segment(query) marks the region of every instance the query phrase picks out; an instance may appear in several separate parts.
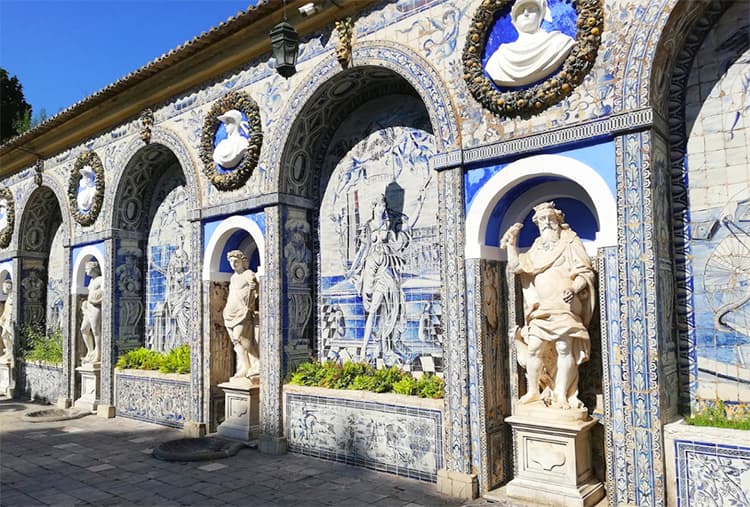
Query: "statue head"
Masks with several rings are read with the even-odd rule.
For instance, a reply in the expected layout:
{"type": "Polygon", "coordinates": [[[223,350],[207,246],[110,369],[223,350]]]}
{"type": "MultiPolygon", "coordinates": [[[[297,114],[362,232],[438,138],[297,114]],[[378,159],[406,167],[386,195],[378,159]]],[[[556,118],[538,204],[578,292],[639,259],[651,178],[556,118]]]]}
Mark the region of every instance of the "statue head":
{"type": "Polygon", "coordinates": [[[240,250],[233,250],[227,253],[227,259],[230,265],[235,271],[239,270],[236,268],[241,268],[242,271],[249,269],[249,262],[247,256],[240,250]],[[237,267],[234,266],[237,265],[237,267]]]}
{"type": "Polygon", "coordinates": [[[557,235],[559,234],[560,229],[568,229],[569,227],[565,222],[564,213],[556,208],[554,201],[544,202],[534,207],[534,214],[532,218],[533,223],[539,228],[540,234],[544,236],[548,230],[551,231],[557,235]]]}
{"type": "Polygon", "coordinates": [[[91,187],[95,185],[96,174],[92,168],[88,165],[84,165],[80,170],[81,179],[80,182],[83,187],[91,187]]]}
{"type": "Polygon", "coordinates": [[[3,281],[2,285],[2,289],[4,294],[10,294],[10,293],[12,289],[12,280],[9,278],[3,281]]]}
{"type": "Polygon", "coordinates": [[[543,20],[550,22],[552,21],[551,15],[547,5],[547,0],[516,0],[511,10],[511,17],[512,23],[519,33],[533,34],[540,29],[543,20]]]}
{"type": "Polygon", "coordinates": [[[101,275],[100,267],[98,261],[94,260],[91,260],[85,263],[85,271],[88,276],[92,277],[96,277],[101,275]]]}
{"type": "Polygon", "coordinates": [[[217,118],[224,123],[228,137],[232,135],[240,129],[243,125],[242,113],[235,109],[227,111],[217,118]]]}

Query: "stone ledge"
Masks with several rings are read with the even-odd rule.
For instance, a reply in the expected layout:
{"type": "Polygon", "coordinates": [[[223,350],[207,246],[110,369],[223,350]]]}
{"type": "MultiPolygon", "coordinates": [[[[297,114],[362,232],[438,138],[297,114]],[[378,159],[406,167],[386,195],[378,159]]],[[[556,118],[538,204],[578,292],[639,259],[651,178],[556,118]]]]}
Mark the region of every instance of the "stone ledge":
{"type": "Polygon", "coordinates": [[[444,406],[444,399],[438,399],[420,398],[416,396],[404,395],[393,393],[376,393],[368,391],[340,389],[333,389],[318,387],[303,386],[292,384],[286,384],[282,387],[285,393],[296,393],[311,396],[319,396],[323,397],[389,404],[403,405],[418,408],[424,408],[442,411],[444,406]]]}
{"type": "Polygon", "coordinates": [[[437,488],[440,493],[456,498],[467,500],[473,500],[479,496],[479,486],[476,474],[469,474],[443,469],[437,471],[437,488]]]}
{"type": "Polygon", "coordinates": [[[181,374],[173,373],[163,373],[157,370],[129,369],[115,369],[115,376],[130,376],[144,378],[149,378],[167,380],[190,383],[191,375],[190,373],[181,374]]]}

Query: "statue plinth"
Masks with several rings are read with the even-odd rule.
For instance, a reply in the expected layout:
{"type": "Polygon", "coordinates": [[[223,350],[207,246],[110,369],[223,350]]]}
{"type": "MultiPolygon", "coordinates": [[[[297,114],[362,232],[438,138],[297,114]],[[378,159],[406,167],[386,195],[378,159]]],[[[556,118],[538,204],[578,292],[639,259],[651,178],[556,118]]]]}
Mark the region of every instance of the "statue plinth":
{"type": "Polygon", "coordinates": [[[0,363],[0,396],[4,396],[12,398],[14,394],[15,382],[15,374],[13,365],[10,360],[0,363]]]}
{"type": "Polygon", "coordinates": [[[519,405],[521,413],[504,419],[512,426],[514,443],[514,478],[506,487],[507,497],[533,502],[537,505],[588,507],[595,504],[605,496],[604,487],[593,475],[591,468],[590,430],[598,423],[579,410],[567,410],[544,407],[542,403],[537,402],[529,405],[519,405]]]}
{"type": "Polygon", "coordinates": [[[86,363],[81,366],[76,368],[76,370],[80,376],[81,395],[74,403],[75,408],[92,412],[96,412],[99,403],[100,391],[100,373],[101,375],[100,363],[86,363]]]}
{"type": "Polygon", "coordinates": [[[218,426],[217,431],[219,435],[229,438],[247,441],[257,438],[259,431],[259,377],[248,378],[234,378],[218,386],[225,392],[225,420],[218,426]]]}

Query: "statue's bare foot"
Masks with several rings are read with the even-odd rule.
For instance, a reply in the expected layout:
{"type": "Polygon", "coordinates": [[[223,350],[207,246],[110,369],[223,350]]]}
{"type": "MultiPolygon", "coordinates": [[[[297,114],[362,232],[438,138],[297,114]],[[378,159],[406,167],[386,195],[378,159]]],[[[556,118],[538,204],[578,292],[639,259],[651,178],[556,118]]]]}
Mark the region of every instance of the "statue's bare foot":
{"type": "Polygon", "coordinates": [[[247,369],[238,370],[232,378],[242,378],[247,376],[247,369]]]}
{"type": "Polygon", "coordinates": [[[523,396],[519,399],[519,403],[523,404],[527,404],[532,403],[532,402],[541,400],[541,398],[539,392],[529,392],[523,396]]]}
{"type": "Polygon", "coordinates": [[[248,369],[245,375],[248,378],[259,376],[259,370],[257,369],[248,369]]]}

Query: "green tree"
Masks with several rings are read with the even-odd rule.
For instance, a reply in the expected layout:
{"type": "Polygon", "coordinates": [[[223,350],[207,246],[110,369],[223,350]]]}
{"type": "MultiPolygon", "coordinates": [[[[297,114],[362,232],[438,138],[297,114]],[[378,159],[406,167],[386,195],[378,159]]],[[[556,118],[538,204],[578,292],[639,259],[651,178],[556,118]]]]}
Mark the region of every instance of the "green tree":
{"type": "Polygon", "coordinates": [[[32,109],[30,104],[26,101],[21,84],[16,76],[10,77],[6,69],[0,68],[0,145],[31,127],[31,117],[32,109]]]}

